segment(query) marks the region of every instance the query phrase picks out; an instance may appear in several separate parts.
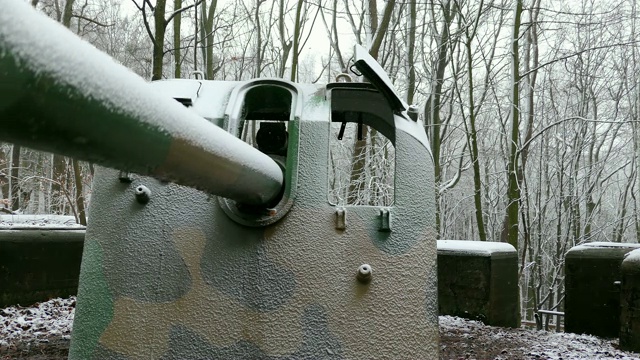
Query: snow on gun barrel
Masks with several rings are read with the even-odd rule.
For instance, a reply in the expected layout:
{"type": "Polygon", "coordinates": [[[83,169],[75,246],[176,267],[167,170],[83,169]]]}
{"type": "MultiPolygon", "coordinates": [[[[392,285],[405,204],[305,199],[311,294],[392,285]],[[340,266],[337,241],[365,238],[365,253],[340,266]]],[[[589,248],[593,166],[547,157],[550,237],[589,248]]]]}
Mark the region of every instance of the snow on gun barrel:
{"type": "Polygon", "coordinates": [[[263,205],[272,202],[280,194],[283,182],[282,170],[271,158],[199,116],[172,99],[158,94],[149,83],[78,37],[56,22],[39,13],[24,2],[9,2],[0,14],[0,140],[93,162],[105,166],[151,176],[195,188],[251,205],[263,205]]]}

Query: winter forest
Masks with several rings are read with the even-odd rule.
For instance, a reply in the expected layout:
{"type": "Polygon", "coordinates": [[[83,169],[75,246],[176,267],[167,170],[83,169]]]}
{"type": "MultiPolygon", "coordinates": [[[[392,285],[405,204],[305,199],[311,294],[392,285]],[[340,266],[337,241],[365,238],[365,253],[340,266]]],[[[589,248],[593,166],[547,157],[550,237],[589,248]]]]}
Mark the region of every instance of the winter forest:
{"type": "MultiPolygon", "coordinates": [[[[277,77],[305,83],[327,83],[350,68],[354,43],[364,45],[388,73],[401,97],[419,107],[432,150],[436,185],[436,228],[440,239],[461,239],[508,242],[519,250],[522,320],[531,320],[535,309],[562,310],[564,253],[575,245],[591,241],[638,242],[640,227],[636,157],[640,108],[640,19],[637,1],[572,0],[568,1],[519,0],[196,0],[30,0],[31,4],[147,80],[200,77],[209,80],[245,80],[258,77],[277,77]]],[[[79,223],[85,224],[90,200],[93,165],[8,144],[0,144],[0,211],[6,213],[74,215],[79,223]]],[[[377,145],[373,132],[363,141],[386,155],[375,157],[387,161],[389,144],[377,145]]],[[[353,157],[364,145],[352,144],[353,150],[342,149],[338,158],[353,157]]],[[[346,193],[362,190],[363,185],[347,185],[346,193]]],[[[349,174],[333,174],[335,178],[349,182],[349,174]]],[[[381,186],[385,205],[390,187],[381,186]]],[[[363,166],[356,158],[353,167],[363,166]]]]}

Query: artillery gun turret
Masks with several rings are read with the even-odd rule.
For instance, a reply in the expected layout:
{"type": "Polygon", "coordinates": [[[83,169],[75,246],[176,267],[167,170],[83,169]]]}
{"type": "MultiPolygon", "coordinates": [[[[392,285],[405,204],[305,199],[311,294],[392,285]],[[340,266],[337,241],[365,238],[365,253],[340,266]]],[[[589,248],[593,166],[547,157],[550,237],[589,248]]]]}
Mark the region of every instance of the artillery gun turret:
{"type": "Polygon", "coordinates": [[[70,359],[179,358],[253,359],[380,358],[437,359],[438,350],[436,255],[432,166],[424,128],[392,88],[385,74],[363,49],[356,49],[356,66],[371,83],[300,84],[278,79],[239,81],[171,80],[147,83],[21,1],[5,6],[0,15],[0,140],[67,155],[105,166],[97,169],[93,186],[70,359]],[[334,187],[329,180],[334,158],[329,151],[332,124],[340,125],[339,138],[343,138],[346,124],[372,128],[363,136],[380,133],[390,142],[380,149],[395,151],[394,171],[384,176],[395,180],[391,188],[392,200],[343,203],[329,196],[334,187]]]}

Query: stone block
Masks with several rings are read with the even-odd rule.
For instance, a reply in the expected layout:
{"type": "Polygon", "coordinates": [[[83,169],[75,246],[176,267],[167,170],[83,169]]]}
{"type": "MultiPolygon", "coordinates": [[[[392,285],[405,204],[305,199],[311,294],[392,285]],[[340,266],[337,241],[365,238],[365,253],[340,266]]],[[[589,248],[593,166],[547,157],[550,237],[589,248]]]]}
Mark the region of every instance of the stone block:
{"type": "Polygon", "coordinates": [[[518,287],[518,259],[517,252],[514,247],[506,243],[452,240],[438,240],[438,291],[439,311],[440,315],[449,315],[482,321],[488,325],[508,327],[519,327],[520,323],[518,287]]]}
{"type": "Polygon", "coordinates": [[[4,307],[19,304],[25,306],[57,297],[66,297],[77,294],[78,283],[85,231],[84,229],[62,230],[38,229],[26,230],[0,230],[0,307],[4,307]]]}
{"type": "Polygon", "coordinates": [[[620,286],[621,276],[620,267],[625,255],[640,246],[640,244],[594,242],[572,247],[565,256],[565,331],[574,333],[587,334],[612,338],[617,337],[620,329],[620,286]]]}

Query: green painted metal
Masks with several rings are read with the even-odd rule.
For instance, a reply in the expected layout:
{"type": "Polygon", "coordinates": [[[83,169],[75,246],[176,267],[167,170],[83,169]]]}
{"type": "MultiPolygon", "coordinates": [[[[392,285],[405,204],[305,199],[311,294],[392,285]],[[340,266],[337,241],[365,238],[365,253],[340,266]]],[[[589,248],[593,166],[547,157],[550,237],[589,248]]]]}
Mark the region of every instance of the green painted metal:
{"type": "MultiPolygon", "coordinates": [[[[0,103],[0,122],[11,129],[7,137],[52,150],[71,149],[70,155],[94,154],[90,158],[112,167],[149,166],[132,175],[130,183],[120,181],[117,170],[98,166],[93,186],[69,359],[438,359],[438,342],[436,244],[434,229],[434,184],[431,158],[423,124],[412,120],[372,88],[352,85],[297,84],[279,79],[262,79],[240,82],[181,80],[157,82],[149,86],[136,85],[123,73],[104,80],[117,83],[110,91],[75,92],[92,74],[84,69],[65,75],[49,75],[49,65],[10,48],[13,34],[2,22],[18,15],[11,4],[8,15],[0,13],[0,70],[24,85],[3,84],[1,89],[18,94],[0,103]],[[203,185],[227,174],[220,163],[199,161],[209,152],[187,148],[193,139],[208,150],[208,134],[226,130],[234,140],[224,139],[224,144],[235,144],[244,125],[255,119],[246,114],[286,121],[289,138],[286,155],[271,155],[283,165],[285,178],[280,201],[268,209],[246,208],[222,198],[150,177],[166,175],[167,161],[177,167],[181,183],[203,185]],[[329,141],[331,120],[346,121],[357,118],[390,138],[396,148],[394,206],[336,206],[328,203],[329,175],[329,141]],[[96,122],[77,131],[81,118],[112,119],[125,129],[107,126],[101,129],[107,138],[126,138],[132,133],[145,132],[152,139],[145,144],[157,154],[131,154],[139,145],[120,144],[129,150],[116,149],[113,142],[90,137],[91,146],[83,145],[96,122]],[[142,119],[121,113],[123,95],[112,90],[136,86],[151,94],[154,89],[176,99],[187,95],[193,105],[189,111],[147,95],[139,95],[128,110],[148,116],[142,119]],[[250,91],[278,87],[278,93],[291,94],[283,109],[280,99],[269,102],[270,91],[250,91]],[[201,130],[176,146],[174,135],[191,126],[201,130]],[[144,204],[137,202],[133,191],[143,186],[150,190],[150,201],[144,204]],[[373,268],[369,281],[358,281],[358,269],[365,263],[373,268]],[[349,108],[348,102],[332,101],[334,94],[371,105],[349,108]],[[37,127],[73,133],[48,136],[37,127]],[[203,124],[200,116],[222,125],[225,130],[203,124]],[[38,86],[52,79],[71,85],[38,86]],[[381,229],[381,214],[389,214],[388,228],[381,229]],[[194,165],[186,171],[178,166],[182,160],[194,165]],[[344,213],[344,223],[337,225],[336,216],[344,213]],[[33,68],[25,67],[26,60],[34,60],[33,68]],[[390,107],[381,112],[373,111],[385,105],[390,107]]],[[[241,174],[227,181],[231,190],[247,190],[264,177],[241,174]]],[[[248,156],[242,169],[260,168],[263,161],[274,162],[271,157],[262,154],[248,156]]],[[[27,16],[19,21],[31,24],[45,21],[44,17],[27,16]]],[[[220,156],[233,158],[236,145],[220,156]]],[[[53,36],[44,40],[63,48],[53,36]]],[[[77,41],[64,34],[64,43],[77,41]]]]}
{"type": "Polygon", "coordinates": [[[69,156],[103,165],[164,179],[250,204],[265,204],[277,197],[282,187],[282,171],[274,161],[171,99],[160,94],[148,83],[74,35],[52,20],[38,14],[26,4],[8,3],[0,17],[0,140],[69,156]]]}

